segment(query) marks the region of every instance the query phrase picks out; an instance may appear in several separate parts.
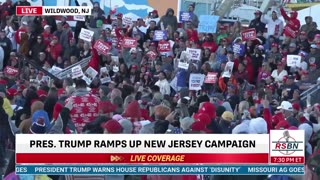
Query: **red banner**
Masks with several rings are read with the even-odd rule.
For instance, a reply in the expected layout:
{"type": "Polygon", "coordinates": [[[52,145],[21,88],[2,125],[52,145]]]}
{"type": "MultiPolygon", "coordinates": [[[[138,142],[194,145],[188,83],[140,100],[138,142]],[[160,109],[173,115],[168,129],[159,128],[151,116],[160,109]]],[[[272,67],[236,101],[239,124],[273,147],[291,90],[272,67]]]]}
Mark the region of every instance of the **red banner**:
{"type": "Polygon", "coordinates": [[[137,40],[133,38],[124,38],[122,44],[123,47],[126,48],[135,48],[137,45],[137,40]]]}
{"type": "Polygon", "coordinates": [[[252,40],[256,39],[256,30],[253,28],[248,29],[246,30],[241,32],[241,35],[242,41],[252,40]]]}
{"type": "Polygon", "coordinates": [[[111,48],[108,43],[105,42],[99,39],[95,42],[94,47],[98,52],[99,52],[104,55],[107,55],[111,48]]]}
{"type": "Polygon", "coordinates": [[[170,52],[171,51],[170,42],[164,40],[160,40],[162,41],[159,41],[158,46],[158,51],[161,52],[170,52]]]}
{"type": "Polygon", "coordinates": [[[150,52],[146,53],[146,56],[149,57],[149,58],[154,60],[157,56],[157,53],[153,51],[148,51],[150,52]]]}
{"type": "Polygon", "coordinates": [[[18,69],[15,68],[11,66],[6,66],[4,70],[4,74],[10,76],[14,76],[18,75],[18,71],[19,73],[18,69]]]}
{"type": "Polygon", "coordinates": [[[171,153],[166,154],[136,153],[117,153],[113,154],[99,153],[16,153],[16,163],[19,164],[27,163],[34,164],[45,163],[56,164],[54,163],[73,164],[75,163],[80,164],[84,164],[88,163],[93,164],[98,164],[111,163],[115,164],[128,163],[134,164],[149,163],[171,163],[188,164],[192,163],[231,164],[259,164],[268,163],[269,159],[268,153],[225,153],[213,154],[191,153],[178,154],[178,153],[173,154],[171,153]]]}
{"type": "Polygon", "coordinates": [[[218,73],[213,72],[209,72],[205,78],[205,79],[204,83],[211,84],[213,84],[217,82],[217,75],[218,73]]]}

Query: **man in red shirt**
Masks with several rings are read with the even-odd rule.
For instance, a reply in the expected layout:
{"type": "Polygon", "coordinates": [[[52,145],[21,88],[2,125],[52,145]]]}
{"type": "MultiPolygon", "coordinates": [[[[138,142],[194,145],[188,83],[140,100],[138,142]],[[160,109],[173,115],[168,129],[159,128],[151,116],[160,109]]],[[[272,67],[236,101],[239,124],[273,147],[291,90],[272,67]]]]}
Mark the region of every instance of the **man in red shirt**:
{"type": "Polygon", "coordinates": [[[23,21],[22,23],[21,21],[21,25],[20,28],[16,31],[15,35],[15,39],[17,44],[17,50],[19,49],[21,41],[21,37],[23,36],[20,36],[24,33],[27,33],[27,29],[28,23],[27,21],[23,21]]]}
{"type": "Polygon", "coordinates": [[[44,28],[44,32],[42,33],[43,39],[45,45],[49,45],[53,37],[53,35],[51,33],[51,27],[49,25],[45,25],[44,28]]]}
{"type": "Polygon", "coordinates": [[[72,122],[74,123],[78,133],[82,132],[84,126],[88,123],[93,121],[99,114],[99,108],[100,98],[90,93],[91,92],[87,90],[87,85],[85,81],[81,79],[80,79],[76,81],[76,90],[66,101],[66,105],[70,100],[72,103],[72,107],[70,110],[70,114],[72,122]]]}

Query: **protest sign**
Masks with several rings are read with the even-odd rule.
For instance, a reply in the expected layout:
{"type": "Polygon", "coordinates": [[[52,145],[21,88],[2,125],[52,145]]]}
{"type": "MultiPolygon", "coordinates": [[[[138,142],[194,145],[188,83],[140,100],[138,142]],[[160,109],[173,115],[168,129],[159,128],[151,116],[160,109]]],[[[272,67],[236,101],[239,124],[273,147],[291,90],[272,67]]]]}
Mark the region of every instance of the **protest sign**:
{"type": "Polygon", "coordinates": [[[50,73],[54,75],[62,71],[63,71],[63,69],[54,65],[53,65],[51,69],[51,71],[49,71],[50,73]]]}
{"type": "Polygon", "coordinates": [[[177,92],[178,92],[177,79],[176,75],[173,80],[172,78],[172,82],[171,80],[170,85],[172,88],[173,89],[177,92]]]}
{"type": "Polygon", "coordinates": [[[201,74],[190,74],[189,81],[189,90],[201,90],[201,86],[202,86],[204,81],[205,75],[201,74]]]}
{"type": "Polygon", "coordinates": [[[187,48],[186,52],[190,54],[191,55],[191,59],[194,60],[200,60],[201,58],[201,49],[187,48]]]}
{"type": "Polygon", "coordinates": [[[124,17],[123,18],[123,24],[127,26],[131,26],[133,23],[133,21],[131,17],[127,16],[126,16],[124,17]]]}
{"type": "Polygon", "coordinates": [[[186,69],[186,71],[189,67],[189,64],[191,60],[191,55],[185,51],[183,51],[180,56],[180,58],[178,64],[178,68],[186,69]]]}
{"type": "Polygon", "coordinates": [[[87,29],[81,28],[80,35],[79,33],[79,38],[85,41],[90,42],[91,42],[92,38],[94,34],[94,32],[87,29]]]}
{"type": "Polygon", "coordinates": [[[6,66],[3,72],[5,73],[3,74],[10,76],[14,76],[18,75],[19,71],[17,68],[10,66],[6,66]]]}
{"type": "Polygon", "coordinates": [[[111,81],[111,79],[109,75],[107,67],[104,67],[100,68],[100,80],[102,84],[103,84],[107,83],[111,81]]]}
{"type": "Polygon", "coordinates": [[[234,62],[229,62],[231,61],[227,62],[224,70],[225,72],[229,72],[232,73],[234,65],[234,62]]]}
{"type": "Polygon", "coordinates": [[[100,53],[104,55],[107,55],[111,48],[108,43],[105,42],[99,39],[95,42],[94,47],[99,53],[100,53]]]}
{"type": "Polygon", "coordinates": [[[122,46],[125,48],[135,48],[137,45],[137,40],[133,38],[129,38],[127,37],[123,39],[122,46]]]}
{"type": "Polygon", "coordinates": [[[87,85],[90,85],[95,77],[98,75],[98,72],[94,69],[91,67],[87,68],[87,69],[82,77],[82,79],[86,81],[87,85]]]}
{"type": "Polygon", "coordinates": [[[178,68],[186,69],[186,71],[189,67],[189,61],[185,60],[187,59],[181,59],[180,57],[178,64],[178,68]]]}
{"type": "Polygon", "coordinates": [[[292,67],[300,67],[301,61],[301,56],[297,55],[287,55],[287,66],[292,67]]]}
{"type": "Polygon", "coordinates": [[[157,57],[157,53],[153,51],[150,51],[146,53],[146,56],[153,60],[157,57]]]}
{"type": "Polygon", "coordinates": [[[189,12],[180,11],[179,18],[179,22],[185,22],[193,20],[192,19],[192,14],[189,12]]]}
{"type": "Polygon", "coordinates": [[[170,52],[171,50],[170,42],[164,40],[160,40],[158,44],[158,51],[161,52],[170,52]]]}
{"type": "Polygon", "coordinates": [[[252,28],[245,30],[241,32],[241,37],[243,42],[244,41],[252,40],[256,39],[256,32],[255,28],[252,28]]]}
{"type": "Polygon", "coordinates": [[[159,41],[162,40],[167,39],[167,36],[166,31],[158,30],[156,30],[154,34],[153,40],[155,41],[159,41]]]}
{"type": "Polygon", "coordinates": [[[233,46],[233,52],[236,54],[243,55],[244,51],[244,45],[242,44],[235,44],[237,43],[233,44],[232,48],[233,46]]]}
{"type": "Polygon", "coordinates": [[[85,21],[85,16],[79,15],[77,15],[72,18],[76,21],[85,21]]]}
{"type": "Polygon", "coordinates": [[[203,33],[216,33],[216,29],[217,23],[219,19],[219,16],[207,15],[201,15],[199,19],[199,23],[197,31],[203,33]]]}
{"type": "Polygon", "coordinates": [[[206,75],[204,83],[211,84],[215,84],[217,81],[217,77],[218,73],[214,72],[208,72],[207,77],[206,75]]]}
{"type": "Polygon", "coordinates": [[[72,77],[73,79],[81,77],[84,75],[82,69],[80,65],[76,65],[78,66],[73,67],[71,70],[72,77]]]}

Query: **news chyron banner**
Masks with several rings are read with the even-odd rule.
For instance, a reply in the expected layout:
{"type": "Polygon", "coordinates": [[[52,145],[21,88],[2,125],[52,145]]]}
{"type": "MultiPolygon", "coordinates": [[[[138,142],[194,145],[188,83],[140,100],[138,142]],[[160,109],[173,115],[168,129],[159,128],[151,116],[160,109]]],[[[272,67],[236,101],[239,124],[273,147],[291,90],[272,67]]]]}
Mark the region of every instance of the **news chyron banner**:
{"type": "Polygon", "coordinates": [[[269,134],[197,134],[152,134],[148,135],[142,134],[70,134],[63,135],[57,134],[16,134],[16,173],[21,175],[26,174],[40,174],[55,175],[57,174],[74,175],[162,175],[167,174],[178,175],[199,174],[214,175],[271,175],[269,174],[280,175],[289,174],[300,175],[304,175],[304,131],[300,130],[288,131],[279,130],[273,131],[269,134]]]}
{"type": "Polygon", "coordinates": [[[84,16],[91,15],[91,13],[92,7],[88,6],[16,6],[16,15],[19,16],[60,16],[64,15],[69,16],[77,16],[79,15],[84,16]]]}

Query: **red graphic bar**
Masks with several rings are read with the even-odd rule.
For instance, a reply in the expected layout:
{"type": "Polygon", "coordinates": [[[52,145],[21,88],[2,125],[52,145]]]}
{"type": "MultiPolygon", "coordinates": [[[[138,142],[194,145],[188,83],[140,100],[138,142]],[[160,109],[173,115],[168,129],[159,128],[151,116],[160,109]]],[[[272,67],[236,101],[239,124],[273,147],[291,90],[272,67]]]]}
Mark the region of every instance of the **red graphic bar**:
{"type": "Polygon", "coordinates": [[[16,6],[16,15],[21,16],[29,15],[33,16],[36,15],[40,15],[41,17],[42,13],[42,7],[40,6],[16,6]]]}
{"type": "Polygon", "coordinates": [[[167,164],[170,163],[174,164],[195,163],[213,163],[238,164],[267,164],[269,159],[268,153],[258,153],[252,154],[248,153],[244,154],[235,154],[237,153],[229,154],[191,154],[193,153],[185,154],[131,154],[116,154],[94,153],[16,153],[16,164],[31,163],[37,164],[42,163],[52,163],[50,164],[59,163],[71,164],[76,163],[82,164],[109,163],[115,164],[126,163],[132,164],[151,163],[163,163],[167,164]]]}
{"type": "Polygon", "coordinates": [[[280,164],[295,164],[299,163],[300,164],[304,164],[304,157],[294,156],[285,157],[277,156],[272,156],[271,159],[271,163],[280,164]]]}

